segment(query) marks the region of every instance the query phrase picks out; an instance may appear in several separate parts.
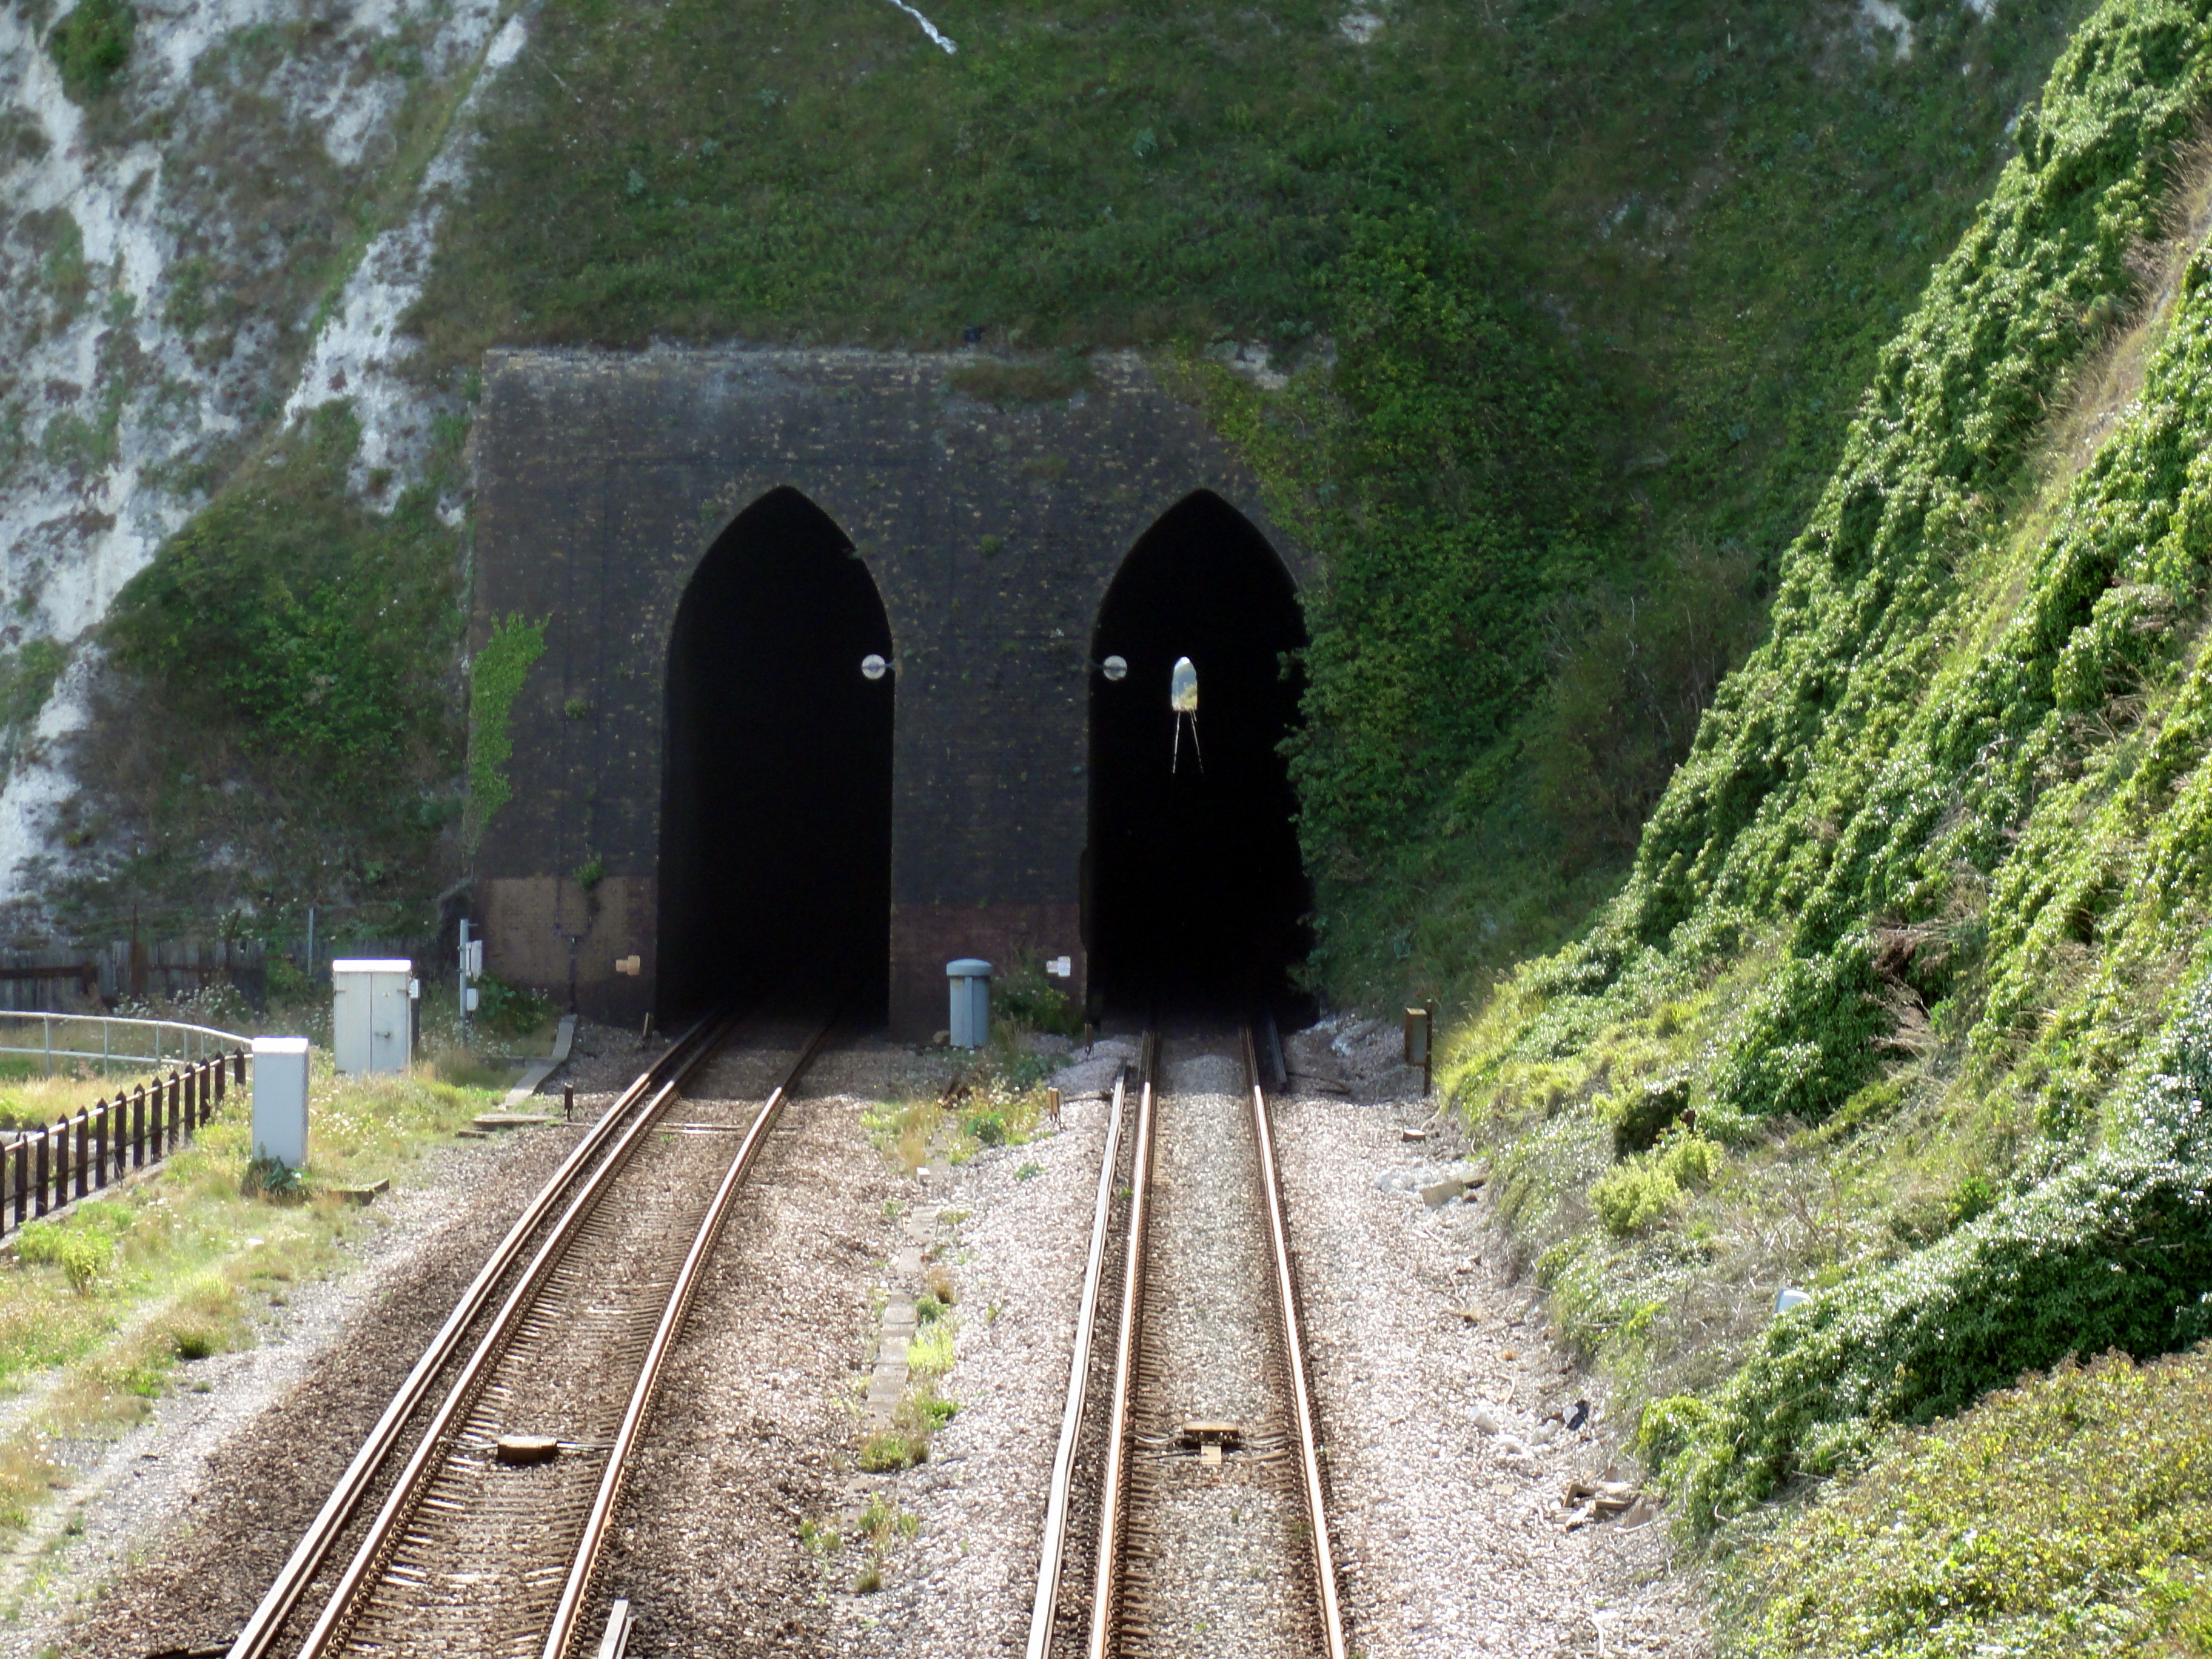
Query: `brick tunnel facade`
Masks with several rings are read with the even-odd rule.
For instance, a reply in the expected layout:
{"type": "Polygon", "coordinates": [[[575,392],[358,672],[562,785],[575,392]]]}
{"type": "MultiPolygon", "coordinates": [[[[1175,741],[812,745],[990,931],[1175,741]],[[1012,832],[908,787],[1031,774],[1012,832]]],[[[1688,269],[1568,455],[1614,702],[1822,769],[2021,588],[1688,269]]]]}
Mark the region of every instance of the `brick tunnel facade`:
{"type": "MultiPolygon", "coordinates": [[[[1080,1006],[1092,991],[1085,902],[1093,836],[1129,824],[1093,799],[1094,714],[1113,645],[1099,629],[1109,593],[1140,544],[1200,560],[1216,543],[1252,569],[1250,629],[1189,629],[1224,666],[1207,678],[1223,768],[1257,767],[1241,809],[1276,830],[1264,857],[1291,862],[1255,925],[1294,931],[1295,842],[1274,744],[1295,695],[1255,694],[1277,714],[1248,719],[1225,676],[1248,673],[1304,641],[1294,600],[1304,560],[1269,524],[1254,480],[1192,407],[1170,395],[1134,358],[1095,358],[1093,383],[1053,402],[999,404],[960,390],[977,356],[829,352],[528,352],[491,353],[472,453],[477,487],[471,651],[510,617],[542,623],[545,642],[507,716],[509,800],[480,827],[473,899],[492,970],[600,1018],[677,1020],[723,994],[851,976],[897,1036],[921,1041],[945,1024],[947,959],[1069,961],[1064,987],[1080,1006]]],[[[1136,748],[1104,756],[1116,803],[1188,781],[1136,748]]],[[[1150,660],[1182,635],[1173,621],[1137,648],[1130,695],[1167,700],[1150,660]]],[[[1243,590],[1199,582],[1191,615],[1246,606],[1243,590]]]]}

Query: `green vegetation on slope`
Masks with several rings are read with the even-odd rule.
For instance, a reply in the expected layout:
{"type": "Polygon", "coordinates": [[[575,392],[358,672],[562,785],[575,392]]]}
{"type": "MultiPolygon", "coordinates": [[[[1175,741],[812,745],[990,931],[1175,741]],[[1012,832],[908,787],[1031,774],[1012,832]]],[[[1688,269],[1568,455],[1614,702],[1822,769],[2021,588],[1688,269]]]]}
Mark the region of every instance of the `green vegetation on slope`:
{"type": "Polygon", "coordinates": [[[2141,1368],[2116,1355],[2027,1379],[1936,1430],[1904,1437],[1856,1482],[1833,1490],[1796,1526],[1744,1553],[1735,1587],[1745,1619],[1735,1649],[1748,1659],[1942,1659],[1971,1653],[2066,1659],[2087,1653],[2161,1656],[2212,1651],[2212,1602],[2205,1568],[2212,1537],[2207,1480],[2212,1473],[2212,1356],[2202,1350],[2141,1368]]]}
{"type": "Polygon", "coordinates": [[[87,103],[105,93],[127,61],[135,33],[136,14],[125,0],[79,0],[79,3],[50,29],[46,45],[61,74],[67,95],[79,103],[87,103]]]}
{"type": "Polygon", "coordinates": [[[877,0],[553,3],[532,12],[532,45],[491,93],[474,179],[448,223],[415,326],[442,374],[495,340],[632,345],[653,337],[948,347],[977,327],[989,345],[1063,349],[1263,338],[1310,368],[1290,397],[1258,400],[1227,383],[1194,389],[1250,441],[1286,519],[1321,552],[1312,726],[1298,765],[1324,920],[1322,972],[1347,996],[1427,984],[1463,997],[1515,956],[1556,943],[1617,880],[1635,832],[1719,675],[1754,639],[1774,556],[1810,507],[1876,352],[1995,177],[2008,120],[2039,82],[2079,6],[2009,3],[1998,27],[1960,7],[1917,19],[1910,55],[1849,8],[1541,0],[1483,10],[1413,0],[1364,46],[1346,39],[1336,5],[1233,14],[1078,1],[933,10],[960,49],[949,56],[877,0]]]}
{"type": "MultiPolygon", "coordinates": [[[[88,741],[99,787],[76,811],[121,811],[149,827],[136,860],[70,896],[89,921],[132,900],[154,907],[189,872],[197,915],[240,903],[280,911],[330,900],[420,907],[423,880],[459,817],[456,653],[459,641],[459,533],[440,520],[433,484],[409,489],[386,514],[349,499],[345,478],[356,459],[359,427],[346,404],[331,404],[281,440],[166,546],[118,599],[106,635],[120,680],[111,694],[132,700],[132,719],[100,723],[88,741]],[[219,844],[230,853],[211,875],[208,852],[219,844]]],[[[442,464],[453,466],[455,427],[442,464]]]]}
{"type": "Polygon", "coordinates": [[[1893,1424],[1928,1420],[2075,1348],[2154,1353],[2199,1338],[2212,1268],[2201,1122],[2212,1079],[2212,872],[2202,644],[2208,544],[2203,459],[2212,441],[2212,263],[2202,251],[2204,161],[2188,145],[2212,80],[2212,28],[2201,5],[2112,0],[2075,36],[2022,129],[2022,151],[1882,360],[1820,507],[1780,567],[1771,639],[1725,684],[1642,838],[1632,877],[1587,940],[1520,973],[1462,1044],[1449,1073],[1462,1105],[1498,1150],[1508,1211],[1577,1339],[1610,1358],[1647,1399],[1643,1441],[1704,1528],[1738,1513],[1796,1474],[1848,1468],[1893,1424]],[[1648,1128],[1695,1115],[1698,1132],[1733,1149],[1706,1188],[1657,1206],[1623,1239],[1585,1225],[1593,1191],[1648,1128]],[[1812,1306],[1766,1323],[1741,1286],[1790,1279],[1821,1290],[1812,1306]],[[2111,402],[2052,430],[2046,416],[2131,362],[2111,402]],[[2113,424],[2077,475],[2083,432],[2113,424]]]}

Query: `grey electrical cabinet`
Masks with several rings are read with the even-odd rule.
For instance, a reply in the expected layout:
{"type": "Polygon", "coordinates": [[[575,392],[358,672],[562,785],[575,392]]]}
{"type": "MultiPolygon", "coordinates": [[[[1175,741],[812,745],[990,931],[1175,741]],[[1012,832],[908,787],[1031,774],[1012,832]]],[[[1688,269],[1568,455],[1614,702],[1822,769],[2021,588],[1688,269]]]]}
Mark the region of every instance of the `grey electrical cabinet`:
{"type": "Polygon", "coordinates": [[[410,959],[347,959],[333,961],[333,1049],[337,1071],[349,1074],[402,1073],[410,1066],[412,1053],[414,981],[410,959]]]}

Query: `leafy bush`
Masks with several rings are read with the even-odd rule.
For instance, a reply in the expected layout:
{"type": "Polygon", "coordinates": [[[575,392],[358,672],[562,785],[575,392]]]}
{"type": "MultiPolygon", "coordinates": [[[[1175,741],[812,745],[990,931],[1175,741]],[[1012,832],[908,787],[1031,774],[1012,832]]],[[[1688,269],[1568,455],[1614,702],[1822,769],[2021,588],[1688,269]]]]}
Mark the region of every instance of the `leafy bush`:
{"type": "Polygon", "coordinates": [[[1622,1090],[1620,1098],[1609,1101],[1615,1155],[1625,1158],[1650,1150],[1680,1118],[1689,1105],[1689,1078],[1680,1071],[1644,1081],[1640,1088],[1622,1090]]]}
{"type": "Polygon", "coordinates": [[[1080,1013],[1064,992],[1049,979],[1038,960],[1025,957],[999,975],[991,988],[994,1013],[1030,1030],[1072,1036],[1081,1030],[1080,1013]]]}
{"type": "Polygon", "coordinates": [[[109,631],[121,663],[160,684],[165,695],[219,712],[269,753],[322,769],[348,795],[389,792],[392,771],[415,742],[438,733],[445,718],[447,659],[455,638],[453,544],[426,491],[405,500],[388,520],[348,507],[342,481],[358,447],[360,425],[345,404],[325,405],[278,453],[283,465],[257,469],[253,482],[224,495],[173,539],[119,596],[109,631]],[[335,474],[338,489],[333,501],[313,487],[335,474]]]}
{"type": "Polygon", "coordinates": [[[859,1468],[867,1473],[895,1473],[920,1464],[927,1458],[928,1443],[926,1432],[890,1430],[871,1434],[863,1442],[858,1457],[859,1468]]]}
{"type": "Polygon", "coordinates": [[[1004,1115],[994,1110],[969,1115],[963,1122],[963,1131],[985,1146],[997,1146],[1005,1145],[1008,1139],[1008,1127],[1004,1115]]]}
{"type": "Polygon", "coordinates": [[[42,710],[67,660],[67,652],[58,642],[50,639],[33,639],[14,653],[0,653],[0,726],[28,725],[42,710]]]}
{"type": "Polygon", "coordinates": [[[95,1198],[82,1200],[65,1216],[27,1223],[19,1235],[18,1256],[26,1264],[54,1266],[60,1268],[73,1290],[81,1295],[88,1294],[111,1275],[119,1245],[132,1230],[134,1212],[129,1205],[114,1199],[95,1198]]]}
{"type": "Polygon", "coordinates": [[[1943,1658],[1972,1653],[2059,1659],[2089,1654],[2204,1653],[2212,1620],[2212,1356],[2201,1350],[2143,1367],[2112,1353],[2084,1368],[2072,1360],[1989,1397],[1966,1414],[1888,1448],[1859,1479],[1832,1486],[1738,1565],[1739,1653],[1760,1659],[1943,1658]]]}
{"type": "Polygon", "coordinates": [[[79,3],[51,29],[46,46],[60,71],[67,94],[82,105],[104,94],[128,60],[135,32],[136,14],[126,0],[79,0],[79,3]]]}
{"type": "Polygon", "coordinates": [[[1672,1212],[1687,1192],[1705,1188],[1718,1173],[1723,1153],[1716,1143],[1698,1134],[1677,1129],[1668,1133],[1653,1150],[1619,1164],[1598,1178],[1589,1189],[1590,1202],[1608,1232],[1624,1237],[1644,1230],[1672,1212]]]}
{"type": "Polygon", "coordinates": [[[1671,1406],[1639,1449],[1661,1464],[1699,1529],[1742,1512],[1797,1474],[1829,1474],[1863,1459],[1885,1425],[1928,1422],[2066,1354],[2116,1350],[2152,1357],[2206,1334],[2204,1295],[2212,1286],[2212,1197],[2196,1158],[2115,1152],[2064,1172],[1893,1267],[1844,1282],[1776,1322],[1700,1420],[1671,1406]],[[1686,1444],[1666,1443],[1693,1420],[1686,1444]]]}
{"type": "Polygon", "coordinates": [[[240,1193],[246,1197],[264,1197],[279,1202],[305,1199],[312,1190],[302,1171],[290,1167],[274,1157],[256,1157],[248,1160],[240,1182],[240,1193]]]}
{"type": "MultiPolygon", "coordinates": [[[[438,517],[436,492],[426,484],[403,492],[387,516],[359,504],[346,491],[361,428],[347,405],[329,404],[286,434],[168,541],[120,592],[103,631],[114,674],[103,679],[88,761],[142,833],[143,852],[118,879],[145,884],[191,868],[191,912],[204,918],[234,893],[258,906],[272,890],[301,897],[427,901],[443,884],[438,866],[461,754],[453,664],[460,637],[459,535],[438,517]],[[204,854],[216,843],[236,855],[210,869],[204,854]]],[[[112,884],[94,884],[94,897],[124,908],[112,884]]]]}
{"type": "Polygon", "coordinates": [[[918,1381],[929,1382],[951,1371],[955,1362],[957,1321],[943,1316],[918,1328],[918,1334],[909,1345],[906,1357],[910,1374],[918,1381]]]}
{"type": "Polygon", "coordinates": [[[113,1235],[100,1228],[74,1224],[73,1218],[54,1221],[35,1221],[26,1224],[18,1237],[18,1257],[27,1265],[48,1265],[59,1268],[75,1292],[88,1296],[108,1274],[113,1267],[117,1241],[113,1235]]]}
{"type": "Polygon", "coordinates": [[[541,991],[520,987],[489,972],[476,981],[480,997],[475,1018],[482,1030],[491,1035],[507,1037],[520,1037],[542,1026],[554,1017],[555,1006],[550,996],[541,991]]]}

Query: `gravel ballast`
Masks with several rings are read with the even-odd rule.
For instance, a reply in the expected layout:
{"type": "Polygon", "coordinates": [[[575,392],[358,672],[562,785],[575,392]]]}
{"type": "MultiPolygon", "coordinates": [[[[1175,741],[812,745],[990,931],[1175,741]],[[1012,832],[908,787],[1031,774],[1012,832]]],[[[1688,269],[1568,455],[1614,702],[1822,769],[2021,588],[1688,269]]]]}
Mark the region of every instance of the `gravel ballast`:
{"type": "Polygon", "coordinates": [[[1566,1528],[1573,1516],[1561,1497],[1571,1477],[1602,1472],[1608,1455],[1597,1431],[1571,1433],[1544,1419],[1593,1397],[1593,1387],[1547,1342],[1531,1286],[1509,1284],[1492,1265],[1506,1254],[1476,1206],[1453,1200],[1431,1209],[1419,1191],[1439,1177],[1431,1144],[1403,1142],[1399,1113],[1310,1096],[1275,1103],[1273,1119],[1319,1411],[1328,1436],[1333,1514],[1354,1641],[1370,1653],[1411,1656],[1667,1654],[1687,1658],[1709,1653],[1692,1585],[1665,1577],[1670,1558],[1664,1520],[1628,1532],[1612,1522],[1566,1528]]]}
{"type": "Polygon", "coordinates": [[[54,1650],[82,1659],[143,1659],[148,1653],[224,1644],[238,1632],[408,1370],[494,1246],[574,1143],[577,1130],[554,1126],[434,1151],[429,1178],[379,1201],[371,1227],[349,1247],[356,1269],[293,1291],[261,1321],[257,1346],[179,1367],[177,1389],[76,1476],[67,1500],[76,1532],[40,1559],[9,1564],[21,1595],[0,1637],[0,1656],[29,1659],[54,1650]]]}
{"type": "MultiPolygon", "coordinates": [[[[824,1057],[742,1193],[665,1380],[658,1415],[633,1467],[600,1578],[591,1640],[609,1596],[629,1596],[644,1615],[631,1652],[974,1658],[1023,1650],[1109,1105],[1096,1097],[1133,1042],[1077,1054],[1060,1118],[1029,1144],[987,1149],[964,1165],[902,1173],[870,1144],[862,1115],[878,1101],[936,1091],[948,1058],[874,1042],[824,1057]],[[917,1468],[872,1475],[855,1465],[884,1304],[920,1297],[931,1271],[957,1285],[957,1364],[937,1386],[960,1407],[917,1468]],[[895,1517],[878,1555],[857,1527],[869,1504],[895,1517]]],[[[1332,1522],[1354,1649],[1372,1656],[1710,1654],[1698,1584],[1671,1569],[1666,1524],[1591,1523],[1561,1500],[1570,1480],[1601,1472],[1610,1455],[1603,1399],[1549,1344],[1536,1292],[1499,1271],[1507,1256],[1479,1200],[1425,1202],[1420,1189],[1478,1173],[1428,1119],[1382,1029],[1342,1028],[1292,1040],[1293,1092],[1273,1103],[1273,1120],[1334,1503],[1332,1522]],[[1578,1432],[1547,1419],[1587,1398],[1593,1413],[1578,1432]]],[[[83,1533],[16,1569],[18,1620],[0,1632],[0,1659],[58,1652],[111,1659],[222,1643],[236,1631],[422,1344],[577,1131],[558,1125],[439,1152],[434,1179],[381,1202],[357,1273],[295,1291],[253,1350],[187,1366],[180,1389],[82,1474],[70,1501],[83,1533]]],[[[1205,1610],[1241,1596],[1261,1557],[1222,1545],[1182,1574],[1182,1632],[1158,1652],[1224,1653],[1205,1610]]],[[[1205,1231],[1237,1172],[1203,1169],[1165,1159],[1160,1224],[1205,1231]]],[[[1172,1414],[1237,1420],[1253,1413],[1232,1355],[1193,1382],[1172,1414]]],[[[645,1058],[629,1034],[607,1034],[577,1115],[587,1118],[645,1058]]],[[[1158,1304],[1164,1334],[1212,1340],[1226,1311],[1196,1285],[1158,1304]]],[[[1241,1081],[1218,1060],[1171,1085],[1242,1107],[1241,1081]]],[[[1251,1651],[1304,1650],[1261,1638],[1251,1651]]]]}

